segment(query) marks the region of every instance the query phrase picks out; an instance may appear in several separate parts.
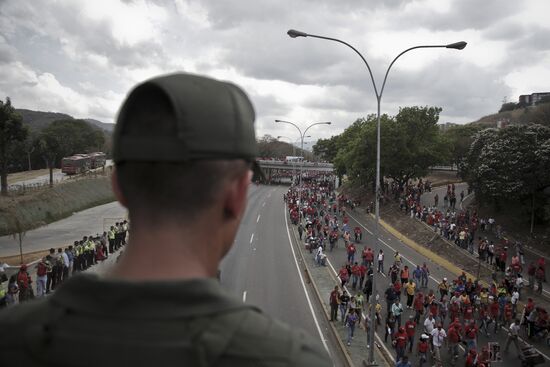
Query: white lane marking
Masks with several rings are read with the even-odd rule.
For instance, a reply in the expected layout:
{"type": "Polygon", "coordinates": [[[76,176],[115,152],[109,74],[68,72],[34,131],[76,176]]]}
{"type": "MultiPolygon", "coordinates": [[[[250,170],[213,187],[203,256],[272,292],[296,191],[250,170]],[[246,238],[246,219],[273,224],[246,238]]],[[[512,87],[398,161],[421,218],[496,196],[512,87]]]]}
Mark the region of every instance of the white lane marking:
{"type": "Polygon", "coordinates": [[[243,293],[243,295],[242,300],[244,304],[246,301],[247,292],[246,289],[243,293]]]}
{"type": "Polygon", "coordinates": [[[254,233],[253,232],[250,239],[250,243],[251,245],[254,239],[254,233]]]}
{"type": "MultiPolygon", "coordinates": [[[[396,362],[395,359],[390,351],[385,344],[381,339],[377,332],[375,330],[375,336],[379,343],[384,349],[389,357],[391,358],[393,364],[396,362]]],[[[329,258],[327,256],[327,261],[330,267],[336,276],[337,280],[338,278],[338,274],[332,264],[329,258]]],[[[345,289],[348,294],[352,294],[346,286],[342,287],[345,289]]],[[[366,316],[364,312],[362,312],[362,316],[366,321],[366,316]]],[[[375,297],[374,293],[371,297],[375,297]]]]}
{"type": "Polygon", "coordinates": [[[323,334],[320,326],[315,312],[313,308],[311,300],[307,291],[300,267],[299,267],[297,258],[293,247],[289,229],[287,217],[286,213],[286,209],[283,205],[283,213],[285,220],[287,234],[289,243],[296,267],[303,289],[305,296],[307,301],[315,324],[320,338],[327,352],[330,353],[328,346],[323,334]]]}
{"type": "Polygon", "coordinates": [[[260,214],[259,214],[256,221],[258,223],[260,219],[260,214]]]}
{"type": "Polygon", "coordinates": [[[266,202],[263,202],[262,205],[262,207],[265,207],[266,202]]]}
{"type": "Polygon", "coordinates": [[[267,198],[270,198],[271,194],[271,192],[269,192],[267,196],[267,198]]]}

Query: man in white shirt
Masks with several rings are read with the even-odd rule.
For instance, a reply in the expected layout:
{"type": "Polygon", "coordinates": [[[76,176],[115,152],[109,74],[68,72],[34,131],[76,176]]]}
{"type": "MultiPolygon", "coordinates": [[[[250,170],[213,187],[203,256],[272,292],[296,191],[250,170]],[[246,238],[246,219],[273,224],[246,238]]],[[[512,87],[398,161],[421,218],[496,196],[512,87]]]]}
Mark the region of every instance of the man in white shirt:
{"type": "Polygon", "coordinates": [[[399,298],[396,298],[391,308],[391,311],[395,317],[398,324],[398,327],[401,327],[401,322],[403,310],[402,304],[400,302],[399,298]]]}
{"type": "Polygon", "coordinates": [[[437,328],[433,329],[431,333],[433,346],[434,360],[435,358],[436,364],[441,362],[440,349],[443,345],[443,343],[447,335],[441,324],[437,324],[437,328]]]}
{"type": "Polygon", "coordinates": [[[508,349],[511,342],[513,342],[517,351],[519,356],[520,351],[520,347],[518,341],[518,335],[520,328],[520,324],[518,319],[515,319],[513,323],[510,326],[508,330],[508,336],[504,350],[505,353],[508,352],[508,349]]]}
{"type": "Polygon", "coordinates": [[[428,317],[425,319],[424,324],[424,329],[427,335],[431,335],[431,332],[434,330],[436,321],[435,320],[432,314],[430,313],[428,317]]]}
{"type": "Polygon", "coordinates": [[[511,317],[515,317],[517,312],[517,303],[519,299],[520,295],[517,288],[514,288],[511,298],[512,312],[513,316],[511,317]]]}

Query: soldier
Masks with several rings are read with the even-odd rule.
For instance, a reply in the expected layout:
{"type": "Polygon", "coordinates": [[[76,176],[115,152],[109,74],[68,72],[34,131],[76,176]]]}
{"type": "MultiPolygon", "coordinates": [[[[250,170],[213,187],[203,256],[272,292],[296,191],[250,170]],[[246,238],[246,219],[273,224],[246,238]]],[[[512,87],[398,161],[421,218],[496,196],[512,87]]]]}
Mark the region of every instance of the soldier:
{"type": "Polygon", "coordinates": [[[113,226],[111,226],[108,233],[109,251],[110,254],[114,253],[115,245],[115,227],[113,226]]]}
{"type": "Polygon", "coordinates": [[[247,191],[258,151],[254,129],[254,110],[246,94],[235,85],[189,74],[173,74],[152,79],[138,86],[129,94],[120,111],[113,138],[113,156],[116,167],[112,175],[113,189],[118,200],[128,208],[133,233],[132,242],[113,270],[104,275],[80,274],[68,280],[53,296],[3,311],[0,315],[0,354],[3,360],[16,362],[22,366],[52,366],[79,360],[87,365],[118,366],[182,365],[187,366],[331,366],[332,362],[319,341],[272,318],[251,305],[234,298],[223,289],[216,277],[220,261],[230,250],[246,207],[247,191]],[[82,351],[99,351],[86,354],[84,362],[82,351]]]}

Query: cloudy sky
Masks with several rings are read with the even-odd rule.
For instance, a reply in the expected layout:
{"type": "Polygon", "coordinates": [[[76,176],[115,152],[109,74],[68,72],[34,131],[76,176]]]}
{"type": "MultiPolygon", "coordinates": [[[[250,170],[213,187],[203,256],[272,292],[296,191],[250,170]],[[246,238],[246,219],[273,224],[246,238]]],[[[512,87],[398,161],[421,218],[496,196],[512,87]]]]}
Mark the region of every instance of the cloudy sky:
{"type": "Polygon", "coordinates": [[[405,48],[423,44],[445,44],[463,40],[469,42],[465,50],[433,49],[415,50],[401,57],[392,69],[384,94],[382,112],[395,114],[400,106],[431,105],[443,107],[441,122],[466,123],[498,110],[503,100],[517,101],[518,95],[550,90],[550,1],[546,0],[270,0],[93,0],[31,0],[0,0],[0,99],[10,96],[15,107],[66,113],[113,123],[121,101],[134,84],[157,74],[179,71],[199,73],[238,83],[248,92],[257,109],[257,134],[285,135],[297,140],[297,132],[291,126],[274,124],[274,119],[286,119],[304,126],[315,121],[333,121],[331,126],[316,127],[310,130],[313,139],[330,136],[340,132],[356,119],[376,111],[376,100],[367,70],[359,57],[342,44],[311,38],[289,38],[285,32],[292,27],[309,33],[343,39],[361,51],[369,63],[379,87],[388,64],[405,48]]]}

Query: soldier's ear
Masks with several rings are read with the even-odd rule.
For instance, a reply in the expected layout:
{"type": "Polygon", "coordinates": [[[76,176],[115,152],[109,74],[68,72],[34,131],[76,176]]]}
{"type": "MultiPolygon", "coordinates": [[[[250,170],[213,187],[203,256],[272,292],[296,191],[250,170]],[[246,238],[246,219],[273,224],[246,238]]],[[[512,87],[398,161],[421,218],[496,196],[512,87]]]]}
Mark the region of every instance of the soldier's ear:
{"type": "Polygon", "coordinates": [[[116,168],[112,171],[111,180],[111,184],[115,197],[120,204],[126,208],[127,208],[127,202],[120,188],[118,181],[116,168]]]}

